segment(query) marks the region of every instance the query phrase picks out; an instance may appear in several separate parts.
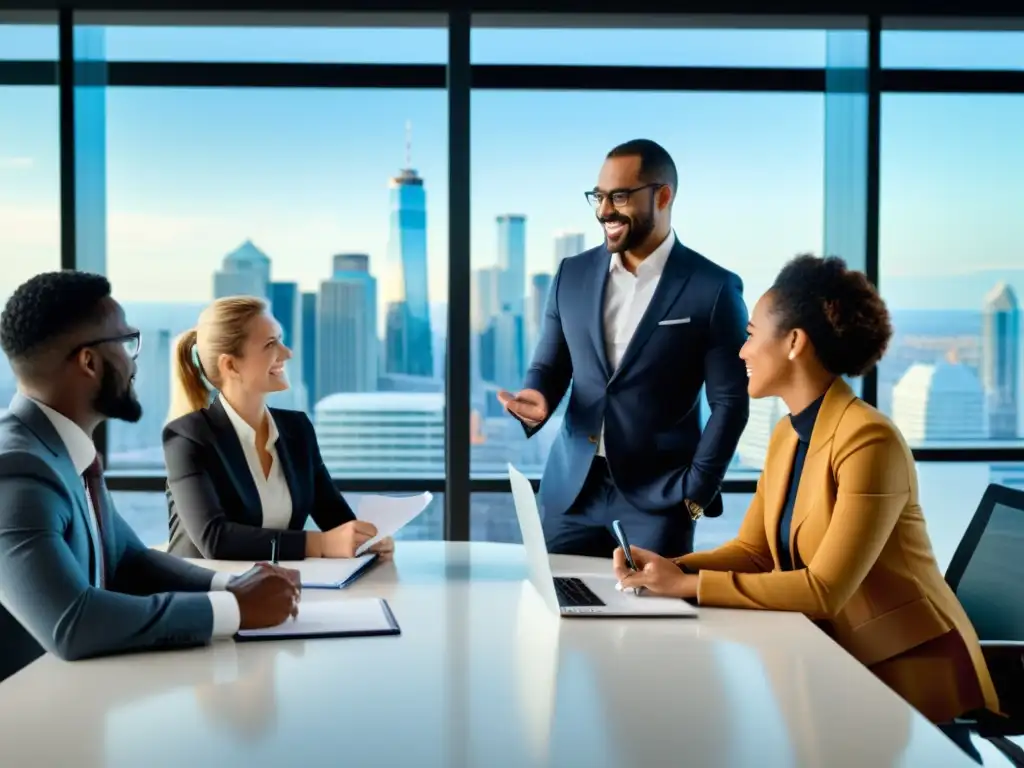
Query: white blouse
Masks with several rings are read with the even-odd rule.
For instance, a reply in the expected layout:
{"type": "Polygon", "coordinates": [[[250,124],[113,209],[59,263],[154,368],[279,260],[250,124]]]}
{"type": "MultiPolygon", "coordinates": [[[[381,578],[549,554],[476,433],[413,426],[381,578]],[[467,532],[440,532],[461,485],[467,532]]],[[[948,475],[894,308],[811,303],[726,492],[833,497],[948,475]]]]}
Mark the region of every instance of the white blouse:
{"type": "Polygon", "coordinates": [[[256,446],[256,431],[244,421],[230,405],[225,398],[221,397],[220,401],[239,438],[254,482],[258,492],[262,510],[262,528],[284,530],[288,528],[292,514],[292,498],[280,462],[276,446],[279,434],[271,413],[267,411],[269,430],[267,442],[265,447],[272,459],[269,475],[264,477],[262,468],[256,446]]]}

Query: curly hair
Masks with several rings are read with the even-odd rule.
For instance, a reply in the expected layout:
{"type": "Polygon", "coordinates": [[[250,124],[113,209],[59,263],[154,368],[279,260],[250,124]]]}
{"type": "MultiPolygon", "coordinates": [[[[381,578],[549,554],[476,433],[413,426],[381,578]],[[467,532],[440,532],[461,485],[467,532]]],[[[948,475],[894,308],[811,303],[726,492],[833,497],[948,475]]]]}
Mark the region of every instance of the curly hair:
{"type": "Polygon", "coordinates": [[[70,270],[37,274],[17,288],[7,302],[0,316],[0,346],[11,361],[21,361],[29,359],[56,338],[96,319],[100,311],[101,302],[111,295],[111,285],[105,277],[95,274],[70,270]]]}
{"type": "Polygon", "coordinates": [[[825,369],[837,376],[861,376],[873,367],[883,356],[893,333],[888,309],[877,290],[862,272],[850,270],[843,259],[836,257],[821,258],[808,254],[802,254],[791,260],[778,275],[770,291],[774,300],[773,311],[778,318],[781,333],[801,329],[806,333],[825,369]]]}

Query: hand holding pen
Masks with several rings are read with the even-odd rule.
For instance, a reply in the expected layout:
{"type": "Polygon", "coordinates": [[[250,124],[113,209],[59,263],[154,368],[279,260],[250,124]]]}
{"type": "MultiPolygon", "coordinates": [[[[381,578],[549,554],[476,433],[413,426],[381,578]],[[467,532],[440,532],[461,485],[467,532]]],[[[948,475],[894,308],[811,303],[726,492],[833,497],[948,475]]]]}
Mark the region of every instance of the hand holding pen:
{"type": "Polygon", "coordinates": [[[613,531],[620,544],[613,554],[614,571],[618,582],[617,588],[621,590],[633,590],[636,595],[645,589],[652,594],[687,599],[695,598],[697,594],[698,579],[696,575],[684,573],[674,562],[653,552],[636,547],[630,546],[619,521],[613,521],[613,531]]]}
{"type": "Polygon", "coordinates": [[[286,568],[279,566],[280,540],[280,534],[278,533],[271,542],[271,556],[269,565],[288,578],[301,590],[301,577],[299,571],[295,569],[286,568]]]}

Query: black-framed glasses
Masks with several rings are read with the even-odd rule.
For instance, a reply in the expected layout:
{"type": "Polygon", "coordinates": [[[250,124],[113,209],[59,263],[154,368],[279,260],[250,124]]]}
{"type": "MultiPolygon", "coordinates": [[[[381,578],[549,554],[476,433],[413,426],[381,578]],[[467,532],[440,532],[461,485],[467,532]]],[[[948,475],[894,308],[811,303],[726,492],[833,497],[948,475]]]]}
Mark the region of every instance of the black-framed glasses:
{"type": "Polygon", "coordinates": [[[651,183],[634,188],[628,189],[616,189],[606,192],[595,190],[586,191],[585,195],[589,203],[596,209],[601,207],[606,199],[609,199],[613,207],[618,208],[628,203],[632,194],[647,189],[658,189],[666,185],[662,183],[651,183]]]}
{"type": "Polygon", "coordinates": [[[134,331],[134,332],[117,336],[95,339],[85,343],[80,344],[68,353],[68,358],[72,357],[85,348],[108,343],[117,343],[121,344],[126,354],[133,360],[137,358],[141,348],[141,331],[134,331]]]}

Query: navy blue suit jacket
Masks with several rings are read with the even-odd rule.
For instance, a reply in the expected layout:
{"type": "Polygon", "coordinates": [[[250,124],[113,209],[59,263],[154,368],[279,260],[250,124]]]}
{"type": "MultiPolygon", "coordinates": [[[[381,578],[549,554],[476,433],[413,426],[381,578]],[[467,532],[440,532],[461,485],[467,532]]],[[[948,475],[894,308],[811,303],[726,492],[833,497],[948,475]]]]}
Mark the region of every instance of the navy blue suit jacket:
{"type": "Polygon", "coordinates": [[[164,426],[163,439],[166,466],[169,521],[169,552],[180,557],[225,560],[258,560],[270,557],[272,542],[278,542],[280,560],[304,560],[306,541],[305,525],[310,515],[323,532],[355,519],[353,511],[336,488],[322,458],[312,423],[303,412],[270,408],[279,436],[275,447],[292,499],[292,516],[287,531],[264,529],[259,493],[237,435],[219,398],[209,406],[179,418],[164,426]]]}
{"type": "MultiPolygon", "coordinates": [[[[720,487],[750,412],[745,367],[737,355],[745,339],[748,318],[740,278],[676,241],[651,301],[617,369],[612,371],[607,358],[603,327],[604,294],[612,256],[603,245],[562,261],[551,285],[541,335],[524,386],[542,392],[552,413],[571,385],[571,394],[561,429],[552,448],[541,483],[540,498],[546,514],[560,514],[570,509],[581,491],[597,449],[603,421],[606,457],[615,483],[628,502],[642,511],[660,512],[680,507],[687,498],[703,507],[707,516],[721,515],[720,487]],[[702,435],[699,419],[700,390],[704,384],[712,415],[702,435]]],[[[542,427],[527,428],[528,437],[542,427]]]]}

